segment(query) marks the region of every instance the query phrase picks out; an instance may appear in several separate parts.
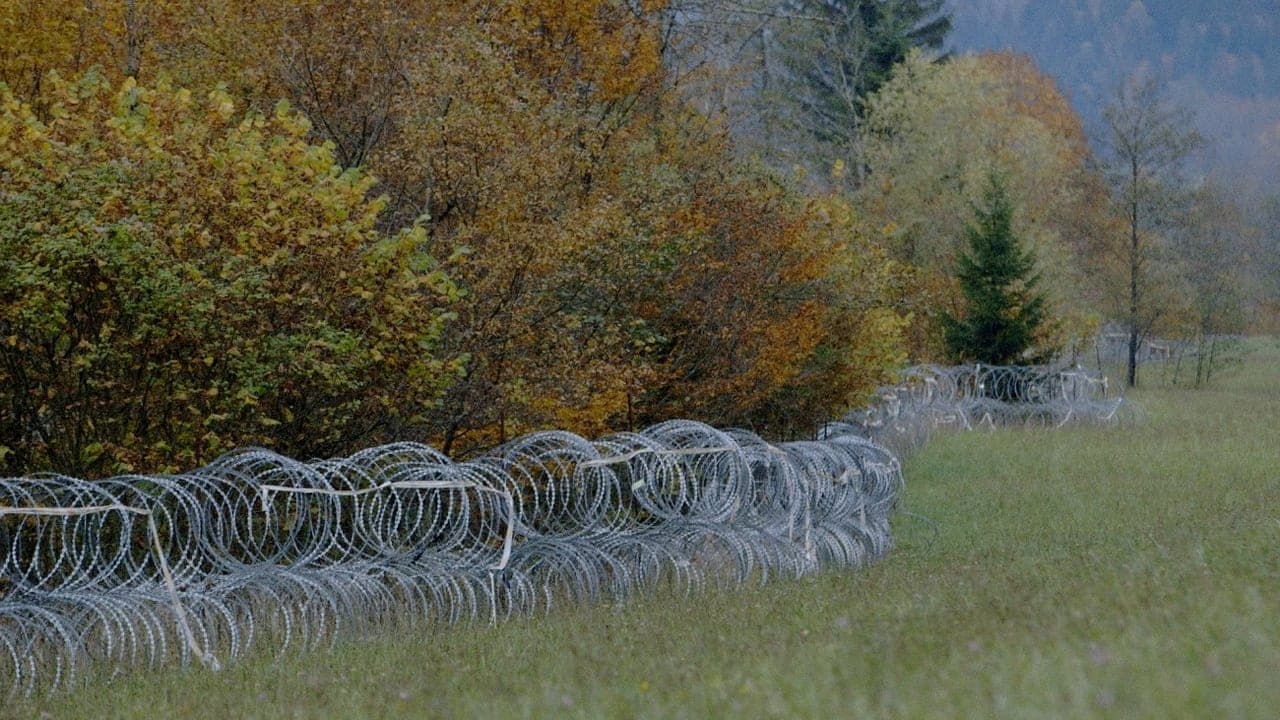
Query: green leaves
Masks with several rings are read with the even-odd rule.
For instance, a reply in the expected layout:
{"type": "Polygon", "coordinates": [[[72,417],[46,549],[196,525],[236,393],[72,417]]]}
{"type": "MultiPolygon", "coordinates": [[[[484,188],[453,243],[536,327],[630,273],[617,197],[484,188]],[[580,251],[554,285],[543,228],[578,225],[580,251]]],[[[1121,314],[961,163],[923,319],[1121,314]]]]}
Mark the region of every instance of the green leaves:
{"type": "Polygon", "coordinates": [[[380,202],[367,198],[373,180],[357,170],[335,171],[331,150],[307,142],[308,124],[282,103],[273,115],[228,112],[229,95],[216,90],[202,103],[164,81],[145,86],[128,79],[115,91],[92,79],[57,84],[58,121],[44,125],[29,107],[0,90],[0,164],[10,176],[0,208],[0,373],[0,435],[11,439],[4,460],[14,472],[48,468],[89,476],[127,466],[150,468],[192,466],[240,444],[268,445],[302,457],[339,452],[390,428],[390,418],[421,415],[457,370],[434,352],[458,288],[425,252],[412,229],[386,238],[376,228],[380,202]]]}
{"type": "Polygon", "coordinates": [[[966,314],[960,320],[945,312],[941,316],[947,343],[954,360],[962,362],[977,361],[993,365],[1021,364],[1026,362],[1025,352],[1034,348],[1044,316],[1045,297],[1035,290],[1040,277],[1034,273],[1035,263],[1034,255],[1023,247],[1013,231],[1012,216],[1014,212],[1003,177],[992,174],[983,205],[975,207],[975,220],[966,230],[968,250],[960,256],[957,274],[966,303],[966,314]]]}

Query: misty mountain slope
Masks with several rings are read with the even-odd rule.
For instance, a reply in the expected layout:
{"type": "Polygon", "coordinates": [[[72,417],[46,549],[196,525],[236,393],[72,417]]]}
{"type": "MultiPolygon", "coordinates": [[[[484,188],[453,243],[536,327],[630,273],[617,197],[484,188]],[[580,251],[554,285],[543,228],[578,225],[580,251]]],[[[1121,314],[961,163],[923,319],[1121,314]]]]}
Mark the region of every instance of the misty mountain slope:
{"type": "Polygon", "coordinates": [[[1268,186],[1280,182],[1280,0],[1221,0],[1212,3],[1191,0],[954,0],[952,46],[955,50],[1012,49],[1031,55],[1045,71],[1055,76],[1096,132],[1100,110],[1108,102],[1119,80],[1139,67],[1167,81],[1170,97],[1194,109],[1201,130],[1211,142],[1201,165],[1242,181],[1253,194],[1275,192],[1268,186]]]}

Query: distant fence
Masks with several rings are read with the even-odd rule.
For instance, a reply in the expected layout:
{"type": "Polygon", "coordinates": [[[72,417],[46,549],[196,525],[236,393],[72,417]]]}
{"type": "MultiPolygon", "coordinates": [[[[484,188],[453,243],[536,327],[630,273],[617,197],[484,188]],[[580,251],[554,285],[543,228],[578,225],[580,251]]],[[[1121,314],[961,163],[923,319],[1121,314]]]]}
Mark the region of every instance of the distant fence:
{"type": "Polygon", "coordinates": [[[214,667],[258,647],[307,650],[390,622],[489,620],[551,608],[557,601],[624,595],[665,582],[693,591],[708,583],[737,584],[867,563],[891,547],[890,518],[903,484],[898,453],[915,448],[937,427],[1115,421],[1122,401],[1105,398],[1105,382],[1085,373],[1034,368],[921,368],[906,371],[902,385],[884,389],[877,405],[825,427],[820,441],[771,444],[752,434],[680,420],[592,441],[564,432],[532,433],[471,462],[456,462],[425,445],[396,444],[372,448],[346,458],[304,464],[261,449],[235,452],[193,472],[168,476],[129,475],[92,482],[56,475],[0,480],[0,678],[12,678],[11,693],[23,695],[69,687],[91,675],[198,662],[214,667]]]}
{"type": "MultiPolygon", "coordinates": [[[[1157,373],[1139,373],[1139,377],[1175,385],[1186,383],[1201,385],[1226,369],[1239,366],[1242,359],[1249,351],[1245,336],[1229,334],[1208,334],[1189,339],[1170,339],[1154,337],[1140,337],[1135,356],[1136,368],[1152,367],[1157,373]]],[[[1130,335],[1117,325],[1108,325],[1096,339],[1093,349],[1077,357],[1080,361],[1095,364],[1099,369],[1106,367],[1127,367],[1130,335]]]]}
{"type": "Polygon", "coordinates": [[[960,366],[917,365],[903,372],[900,384],[878,389],[875,401],[867,408],[852,412],[840,421],[827,425],[822,436],[837,436],[852,432],[872,439],[901,457],[921,447],[938,429],[971,429],[1001,426],[1060,427],[1070,424],[1115,424],[1136,420],[1141,414],[1140,408],[1122,398],[1103,375],[1079,366],[992,366],[977,364],[960,366]]]}
{"type": "MultiPolygon", "coordinates": [[[[1192,362],[1200,352],[1218,352],[1235,346],[1245,340],[1245,336],[1232,334],[1211,334],[1196,338],[1168,338],[1145,336],[1140,337],[1136,350],[1136,361],[1138,365],[1192,362]]],[[[1126,329],[1116,324],[1108,324],[1098,335],[1088,359],[1104,365],[1125,365],[1128,361],[1130,335],[1126,329]]]]}
{"type": "MultiPolygon", "coordinates": [[[[1144,337],[1139,340],[1135,358],[1138,365],[1172,362],[1189,352],[1194,352],[1195,344],[1188,340],[1177,340],[1144,337]]],[[[1128,362],[1130,334],[1121,328],[1109,326],[1096,339],[1093,359],[1102,364],[1122,365],[1128,362]]]]}

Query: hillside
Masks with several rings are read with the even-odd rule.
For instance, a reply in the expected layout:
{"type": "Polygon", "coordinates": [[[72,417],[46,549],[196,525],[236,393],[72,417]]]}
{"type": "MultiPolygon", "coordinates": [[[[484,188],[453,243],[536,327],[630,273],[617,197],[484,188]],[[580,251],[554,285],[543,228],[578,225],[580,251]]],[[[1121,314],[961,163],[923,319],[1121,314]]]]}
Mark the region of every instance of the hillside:
{"type": "Polygon", "coordinates": [[[1032,55],[1044,70],[1056,77],[1087,119],[1094,124],[1118,82],[1128,72],[1141,68],[1167,80],[1171,96],[1195,110],[1201,130],[1212,141],[1202,165],[1243,181],[1247,189],[1259,194],[1280,179],[1280,40],[1280,13],[1275,0],[1225,0],[1213,4],[1181,0],[1143,2],[1139,0],[1063,0],[1056,2],[1031,2],[1027,0],[955,0],[952,45],[955,50],[1012,49],[1032,55]]]}

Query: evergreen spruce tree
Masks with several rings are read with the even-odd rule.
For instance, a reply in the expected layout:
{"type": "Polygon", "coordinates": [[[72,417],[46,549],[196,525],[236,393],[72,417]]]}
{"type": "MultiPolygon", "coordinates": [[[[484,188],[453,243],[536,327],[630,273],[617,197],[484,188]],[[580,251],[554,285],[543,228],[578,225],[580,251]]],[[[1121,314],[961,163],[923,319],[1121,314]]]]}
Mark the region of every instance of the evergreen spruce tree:
{"type": "Polygon", "coordinates": [[[1017,364],[1033,345],[1038,330],[1045,320],[1045,302],[1043,294],[1035,291],[1039,280],[1033,253],[1023,248],[1012,228],[1013,208],[1004,182],[999,176],[993,176],[982,207],[975,207],[975,222],[966,229],[968,249],[960,258],[958,274],[966,307],[963,317],[958,318],[944,312],[942,318],[947,347],[956,360],[997,365],[1017,364]]]}

